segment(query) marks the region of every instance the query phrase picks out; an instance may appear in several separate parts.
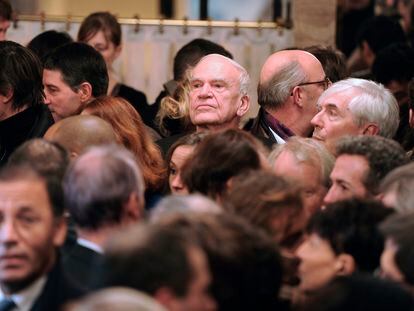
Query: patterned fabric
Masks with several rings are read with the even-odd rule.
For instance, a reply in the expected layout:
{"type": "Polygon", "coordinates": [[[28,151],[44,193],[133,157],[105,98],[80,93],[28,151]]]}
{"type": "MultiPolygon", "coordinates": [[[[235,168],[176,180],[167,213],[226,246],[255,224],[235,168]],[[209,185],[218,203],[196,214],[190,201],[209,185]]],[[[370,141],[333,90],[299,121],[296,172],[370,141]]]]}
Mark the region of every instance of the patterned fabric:
{"type": "Polygon", "coordinates": [[[269,114],[265,111],[263,111],[266,124],[279,136],[284,140],[287,140],[289,137],[294,136],[294,133],[288,128],[283,124],[269,114]]]}

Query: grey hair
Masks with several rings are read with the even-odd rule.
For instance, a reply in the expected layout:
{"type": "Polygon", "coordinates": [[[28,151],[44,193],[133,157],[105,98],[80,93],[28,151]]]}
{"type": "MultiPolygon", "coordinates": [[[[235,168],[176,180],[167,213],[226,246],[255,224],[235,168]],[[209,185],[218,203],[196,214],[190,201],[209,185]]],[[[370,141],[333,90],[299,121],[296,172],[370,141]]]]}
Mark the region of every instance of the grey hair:
{"type": "Polygon", "coordinates": [[[166,309],[148,294],[138,290],[126,287],[111,287],[102,289],[92,293],[70,304],[65,310],[76,311],[133,311],[131,310],[140,311],[166,311],[166,309]]]}
{"type": "Polygon", "coordinates": [[[271,79],[265,82],[260,82],[258,86],[258,102],[260,106],[264,108],[277,109],[283,106],[291,94],[293,88],[298,85],[307,81],[308,77],[305,71],[301,65],[297,60],[290,62],[273,75],[271,79]]]}
{"type": "Polygon", "coordinates": [[[150,217],[150,221],[156,221],[160,218],[171,213],[207,213],[222,213],[222,208],[215,202],[206,196],[199,194],[191,194],[189,195],[170,195],[162,199],[151,212],[150,217]]]}
{"type": "Polygon", "coordinates": [[[145,185],[141,171],[134,156],[131,152],[120,146],[116,145],[105,145],[101,146],[92,147],[76,159],[69,168],[64,180],[65,205],[71,213],[76,224],[80,227],[93,229],[97,229],[106,224],[119,222],[122,215],[123,204],[127,201],[132,193],[136,193],[139,201],[143,206],[144,198],[145,185]]]}
{"type": "MultiPolygon", "coordinates": [[[[250,77],[246,69],[238,63],[232,59],[229,58],[223,55],[217,54],[209,54],[201,58],[197,64],[201,63],[204,60],[212,56],[217,57],[219,57],[225,60],[235,67],[239,72],[239,82],[240,94],[243,96],[248,95],[248,93],[250,85],[250,77]]],[[[191,72],[194,67],[190,69],[190,75],[191,77],[191,72]]]]}
{"type": "Polygon", "coordinates": [[[413,189],[414,185],[414,163],[410,163],[392,170],[382,181],[379,188],[381,194],[394,193],[396,200],[394,207],[399,213],[414,212],[414,193],[413,189]]]}
{"type": "Polygon", "coordinates": [[[294,156],[298,163],[304,163],[320,169],[321,182],[325,187],[329,187],[330,183],[330,174],[334,166],[335,158],[322,143],[310,138],[291,137],[285,144],[276,145],[268,157],[269,164],[273,167],[280,154],[284,151],[289,151],[294,156]]]}
{"type": "Polygon", "coordinates": [[[347,92],[355,92],[348,104],[348,107],[352,114],[356,125],[362,126],[367,123],[375,123],[379,129],[379,135],[388,138],[394,137],[399,125],[399,109],[397,101],[390,91],[386,89],[383,85],[369,80],[353,78],[350,78],[336,82],[321,95],[317,103],[318,107],[328,97],[338,93],[347,92]]]}

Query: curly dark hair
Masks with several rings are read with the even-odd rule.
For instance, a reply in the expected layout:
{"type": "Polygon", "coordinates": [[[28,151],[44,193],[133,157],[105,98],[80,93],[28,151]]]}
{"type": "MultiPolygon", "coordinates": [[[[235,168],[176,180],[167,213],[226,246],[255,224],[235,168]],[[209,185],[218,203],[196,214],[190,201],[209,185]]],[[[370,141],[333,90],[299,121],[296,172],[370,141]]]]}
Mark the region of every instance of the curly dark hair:
{"type": "Polygon", "coordinates": [[[369,165],[369,171],[363,182],[368,191],[377,195],[380,182],[389,172],[395,168],[408,163],[408,158],[403,148],[394,140],[378,136],[366,136],[347,136],[337,142],[336,149],[336,155],[339,156],[344,154],[351,155],[359,155],[365,158],[369,165]]]}

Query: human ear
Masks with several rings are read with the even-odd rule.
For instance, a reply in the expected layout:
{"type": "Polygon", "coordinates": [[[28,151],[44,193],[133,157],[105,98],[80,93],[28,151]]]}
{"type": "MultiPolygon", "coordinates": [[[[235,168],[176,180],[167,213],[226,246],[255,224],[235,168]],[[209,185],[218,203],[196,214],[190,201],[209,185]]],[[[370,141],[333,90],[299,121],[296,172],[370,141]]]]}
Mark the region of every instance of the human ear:
{"type": "Polygon", "coordinates": [[[89,101],[92,97],[92,85],[88,82],[84,82],[80,84],[80,85],[77,92],[80,97],[80,99],[81,103],[85,103],[89,101]]]}
{"type": "Polygon", "coordinates": [[[239,106],[237,110],[237,115],[238,117],[242,117],[248,112],[250,105],[250,97],[247,95],[243,95],[240,100],[240,102],[239,106]]]}
{"type": "Polygon", "coordinates": [[[61,217],[57,219],[55,219],[55,225],[53,238],[53,242],[54,246],[59,247],[63,245],[65,241],[67,232],[67,223],[65,217],[61,217]]]}
{"type": "Polygon", "coordinates": [[[349,254],[347,254],[343,253],[337,256],[335,267],[337,276],[338,275],[339,277],[339,275],[343,276],[350,275],[355,272],[356,268],[356,266],[354,258],[349,254]]]}
{"type": "Polygon", "coordinates": [[[379,131],[379,126],[378,128],[377,124],[371,123],[366,125],[365,125],[362,132],[363,135],[368,135],[373,136],[378,135],[379,131]]]}

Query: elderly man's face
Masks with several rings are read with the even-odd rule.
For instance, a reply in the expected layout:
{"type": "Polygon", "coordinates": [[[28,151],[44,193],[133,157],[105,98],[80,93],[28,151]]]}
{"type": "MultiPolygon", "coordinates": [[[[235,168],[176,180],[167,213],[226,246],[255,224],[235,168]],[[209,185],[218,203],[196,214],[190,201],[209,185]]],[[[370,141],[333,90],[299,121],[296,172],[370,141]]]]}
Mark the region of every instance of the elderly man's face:
{"type": "Polygon", "coordinates": [[[352,113],[349,109],[348,104],[352,98],[353,92],[342,92],[333,94],[325,98],[319,105],[319,112],[314,117],[311,122],[314,127],[313,138],[322,141],[335,140],[345,135],[355,135],[362,134],[363,130],[354,121],[352,113]]]}
{"type": "Polygon", "coordinates": [[[192,72],[192,76],[190,82],[190,117],[193,124],[199,129],[205,127],[216,127],[220,128],[225,127],[237,127],[240,119],[247,111],[249,106],[249,99],[247,95],[242,96],[240,93],[240,71],[226,59],[218,56],[209,56],[196,65],[192,72]]]}

